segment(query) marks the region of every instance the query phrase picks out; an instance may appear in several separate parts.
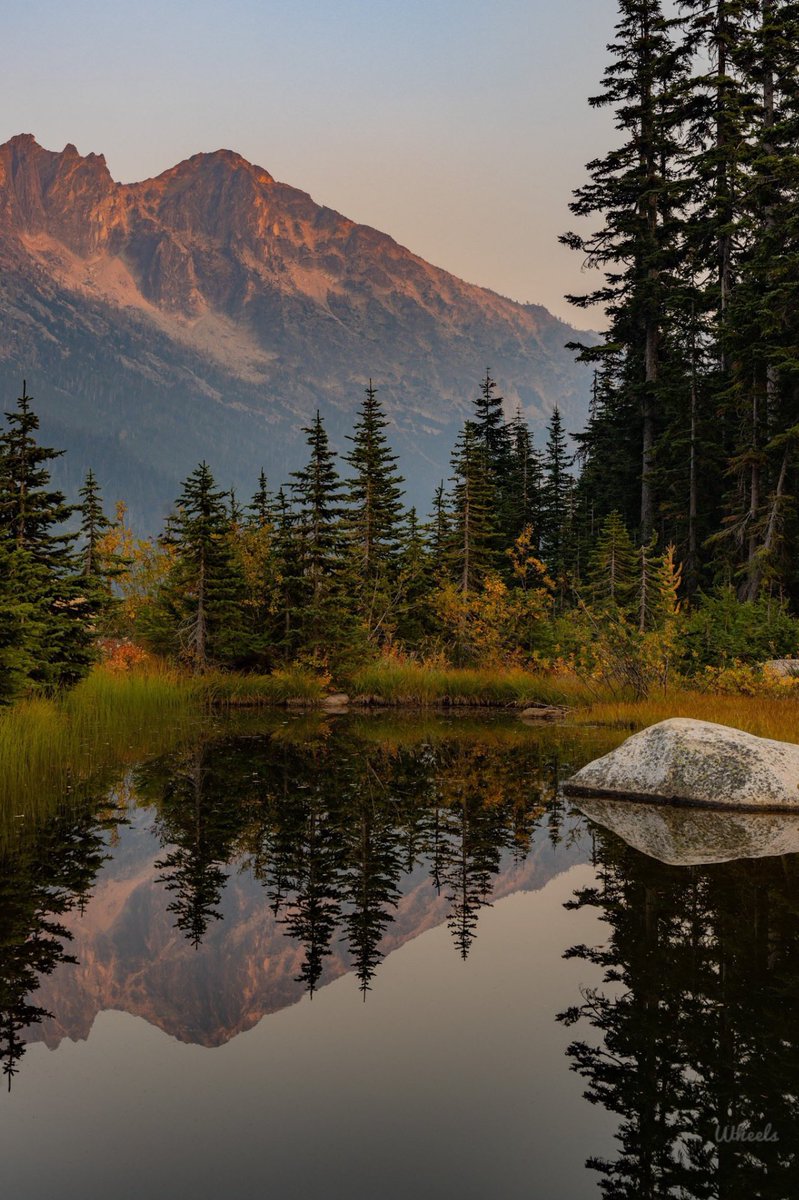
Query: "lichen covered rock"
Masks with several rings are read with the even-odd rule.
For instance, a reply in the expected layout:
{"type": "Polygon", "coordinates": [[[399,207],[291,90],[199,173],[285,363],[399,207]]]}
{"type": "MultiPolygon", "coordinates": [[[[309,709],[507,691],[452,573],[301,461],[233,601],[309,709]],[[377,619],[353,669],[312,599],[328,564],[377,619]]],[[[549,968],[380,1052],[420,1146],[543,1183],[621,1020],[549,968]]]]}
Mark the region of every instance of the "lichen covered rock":
{"type": "Polygon", "coordinates": [[[799,745],[759,738],[730,727],[684,718],[673,718],[650,727],[630,737],[620,747],[583,768],[563,786],[567,795],[629,798],[637,800],[753,810],[799,810],[799,745]]]}

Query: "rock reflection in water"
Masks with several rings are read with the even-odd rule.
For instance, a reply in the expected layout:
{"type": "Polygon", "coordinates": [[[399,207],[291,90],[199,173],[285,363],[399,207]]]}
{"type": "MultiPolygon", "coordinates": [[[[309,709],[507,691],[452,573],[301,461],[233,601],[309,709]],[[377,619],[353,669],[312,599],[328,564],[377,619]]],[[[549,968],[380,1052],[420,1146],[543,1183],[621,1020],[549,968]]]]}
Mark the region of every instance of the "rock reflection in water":
{"type": "Polygon", "coordinates": [[[596,797],[580,797],[574,805],[593,821],[611,830],[631,846],[664,863],[677,866],[689,866],[799,853],[799,814],[741,812],[619,800],[596,797]]]}

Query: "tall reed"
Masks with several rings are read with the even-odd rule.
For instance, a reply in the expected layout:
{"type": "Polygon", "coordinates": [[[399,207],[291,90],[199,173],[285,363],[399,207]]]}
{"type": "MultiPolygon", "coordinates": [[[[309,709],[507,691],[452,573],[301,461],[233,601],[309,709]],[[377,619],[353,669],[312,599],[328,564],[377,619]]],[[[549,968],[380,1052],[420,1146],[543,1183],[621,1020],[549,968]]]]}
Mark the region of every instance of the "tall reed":
{"type": "Polygon", "coordinates": [[[99,777],[110,768],[120,769],[146,754],[156,754],[169,747],[202,714],[202,692],[195,683],[165,669],[118,674],[98,667],[66,697],[53,699],[28,699],[0,712],[0,835],[18,822],[34,821],[52,811],[54,805],[76,791],[99,783],[99,777]]]}

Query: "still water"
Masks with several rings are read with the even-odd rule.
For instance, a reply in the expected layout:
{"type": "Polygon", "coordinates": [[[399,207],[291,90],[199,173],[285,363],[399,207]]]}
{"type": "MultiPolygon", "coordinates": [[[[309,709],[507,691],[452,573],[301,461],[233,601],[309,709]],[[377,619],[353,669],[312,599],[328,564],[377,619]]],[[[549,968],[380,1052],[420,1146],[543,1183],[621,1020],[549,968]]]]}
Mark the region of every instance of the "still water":
{"type": "MultiPolygon", "coordinates": [[[[214,723],[180,739],[172,753],[141,764],[101,792],[56,808],[37,828],[5,830],[0,855],[0,1055],[8,1091],[0,1097],[0,1191],[11,1200],[269,1197],[278,1200],[481,1200],[696,1197],[799,1198],[799,857],[783,853],[742,859],[702,824],[652,832],[649,814],[617,820],[600,806],[588,817],[558,798],[560,779],[621,739],[608,732],[526,727],[512,718],[287,717],[271,715],[214,723]]],[[[751,844],[790,844],[791,831],[770,829],[751,844]]]]}

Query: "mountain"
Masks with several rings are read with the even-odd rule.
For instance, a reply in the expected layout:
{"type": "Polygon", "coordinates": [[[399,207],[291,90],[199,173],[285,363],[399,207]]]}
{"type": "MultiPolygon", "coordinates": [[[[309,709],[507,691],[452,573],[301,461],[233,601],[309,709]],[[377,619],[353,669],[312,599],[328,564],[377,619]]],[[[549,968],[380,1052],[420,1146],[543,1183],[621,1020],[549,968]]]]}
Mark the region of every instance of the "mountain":
{"type": "Polygon", "coordinates": [[[335,443],[342,450],[365,382],[372,376],[394,424],[394,440],[413,500],[426,506],[433,487],[447,472],[448,450],[488,364],[513,413],[517,405],[539,427],[558,403],[571,430],[584,422],[589,378],[564,345],[576,332],[539,306],[520,304],[437,269],[375,229],[357,224],[227,150],[195,155],[153,179],[127,185],[113,181],[102,155],[81,156],[72,144],[59,153],[43,149],[29,133],[0,145],[0,395],[10,408],[24,376],[42,419],[43,438],[68,450],[63,481],[72,489],[91,465],[112,499],[122,495],[140,520],[152,526],[166,509],[181,479],[204,457],[210,461],[220,482],[248,496],[263,465],[276,485],[303,461],[302,429],[319,406],[335,443]]]}

